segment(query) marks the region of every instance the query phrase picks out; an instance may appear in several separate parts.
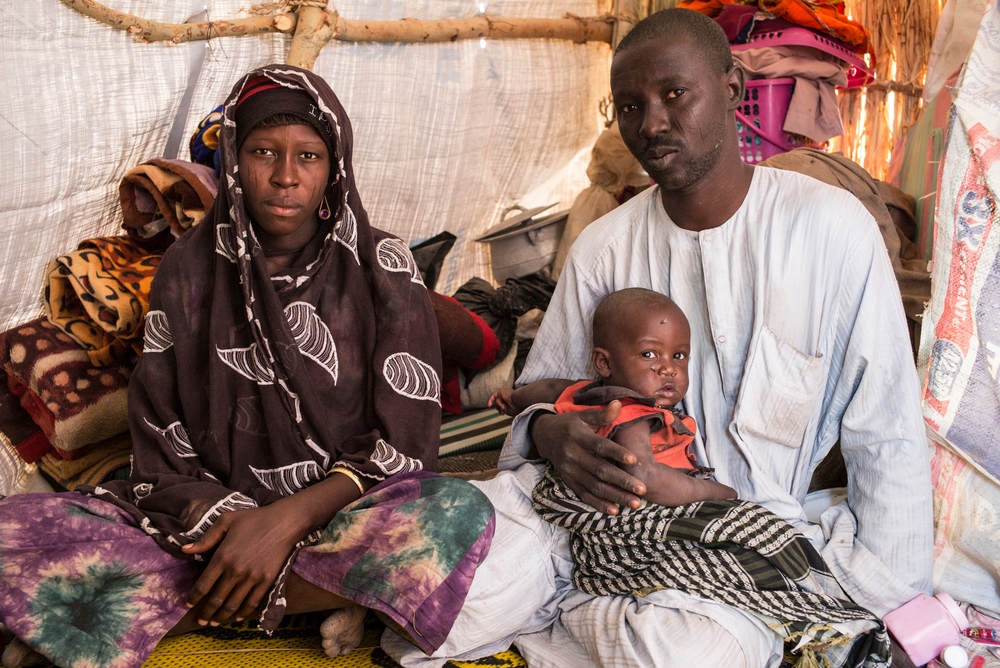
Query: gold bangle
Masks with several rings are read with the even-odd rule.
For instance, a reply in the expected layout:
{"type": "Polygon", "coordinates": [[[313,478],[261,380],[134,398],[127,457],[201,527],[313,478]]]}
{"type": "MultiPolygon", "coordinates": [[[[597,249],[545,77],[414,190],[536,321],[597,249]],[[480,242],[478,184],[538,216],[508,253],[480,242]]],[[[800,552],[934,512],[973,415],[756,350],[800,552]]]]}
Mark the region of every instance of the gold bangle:
{"type": "Polygon", "coordinates": [[[353,481],[358,488],[361,495],[363,496],[366,491],[365,487],[359,476],[351,470],[342,466],[336,466],[330,469],[329,474],[339,473],[344,475],[353,481]]]}

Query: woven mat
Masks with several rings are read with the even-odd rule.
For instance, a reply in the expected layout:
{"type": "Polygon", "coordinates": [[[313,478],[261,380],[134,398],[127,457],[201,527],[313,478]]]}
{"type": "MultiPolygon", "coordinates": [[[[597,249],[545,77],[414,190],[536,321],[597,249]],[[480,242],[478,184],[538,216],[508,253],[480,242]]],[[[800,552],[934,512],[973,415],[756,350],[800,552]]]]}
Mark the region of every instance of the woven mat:
{"type": "Polygon", "coordinates": [[[439,451],[439,458],[468,453],[500,449],[509,431],[512,420],[510,416],[502,415],[493,409],[484,409],[459,416],[450,416],[443,419],[440,432],[441,444],[439,451]]]}
{"type": "Polygon", "coordinates": [[[453,456],[443,457],[438,460],[438,470],[442,473],[468,473],[483,472],[497,468],[500,453],[500,449],[453,456]]]}
{"type": "MultiPolygon", "coordinates": [[[[142,668],[255,668],[263,666],[272,668],[400,668],[378,645],[384,626],[373,617],[369,617],[363,639],[359,647],[349,655],[333,659],[326,656],[322,650],[319,626],[324,617],[322,613],[300,615],[288,615],[271,637],[252,627],[249,622],[221,627],[206,629],[162,640],[142,668]]],[[[446,662],[446,668],[472,668],[476,667],[507,668],[526,668],[527,664],[516,651],[511,650],[474,661],[446,662]]]]}

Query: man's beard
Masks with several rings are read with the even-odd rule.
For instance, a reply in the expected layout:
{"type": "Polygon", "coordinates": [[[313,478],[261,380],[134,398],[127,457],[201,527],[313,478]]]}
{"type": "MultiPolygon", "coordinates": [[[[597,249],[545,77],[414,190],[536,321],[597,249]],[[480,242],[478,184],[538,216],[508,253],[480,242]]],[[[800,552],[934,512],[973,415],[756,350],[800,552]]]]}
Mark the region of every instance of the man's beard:
{"type": "MultiPolygon", "coordinates": [[[[676,169],[658,173],[649,170],[648,166],[643,165],[661,188],[668,190],[682,190],[687,188],[700,180],[718,163],[724,143],[720,132],[718,141],[710,149],[699,155],[695,156],[690,160],[676,169]]],[[[663,145],[677,148],[676,143],[662,142],[663,145]]],[[[650,143],[650,147],[661,144],[655,141],[650,143]]]]}

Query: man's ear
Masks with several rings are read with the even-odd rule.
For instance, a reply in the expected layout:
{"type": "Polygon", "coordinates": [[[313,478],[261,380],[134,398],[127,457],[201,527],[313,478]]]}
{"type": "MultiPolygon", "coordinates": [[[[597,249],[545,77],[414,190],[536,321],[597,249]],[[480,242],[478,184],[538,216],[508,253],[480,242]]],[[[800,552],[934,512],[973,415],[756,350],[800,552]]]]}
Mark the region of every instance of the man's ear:
{"type": "Polygon", "coordinates": [[[745,85],[746,75],[741,65],[734,61],[733,65],[730,70],[726,75],[727,99],[727,109],[730,111],[737,109],[743,101],[745,92],[745,85]]]}
{"type": "Polygon", "coordinates": [[[606,379],[611,375],[612,371],[610,367],[610,355],[608,351],[602,348],[594,348],[592,355],[592,361],[596,371],[602,378],[606,379]]]}

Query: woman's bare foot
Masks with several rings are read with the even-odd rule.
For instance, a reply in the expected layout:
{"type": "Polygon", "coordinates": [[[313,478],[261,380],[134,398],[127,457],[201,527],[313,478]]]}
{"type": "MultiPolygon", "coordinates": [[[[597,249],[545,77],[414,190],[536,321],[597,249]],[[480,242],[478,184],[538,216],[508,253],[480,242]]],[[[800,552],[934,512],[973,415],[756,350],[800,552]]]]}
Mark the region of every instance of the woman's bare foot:
{"type": "Polygon", "coordinates": [[[350,604],[332,612],[321,625],[320,632],[323,639],[322,643],[325,653],[332,658],[348,654],[358,647],[362,639],[364,630],[364,620],[368,609],[354,604],[350,604]]]}
{"type": "Polygon", "coordinates": [[[20,640],[14,637],[6,646],[2,655],[2,663],[5,668],[17,668],[21,666],[33,666],[47,664],[48,660],[42,655],[20,640]]]}

